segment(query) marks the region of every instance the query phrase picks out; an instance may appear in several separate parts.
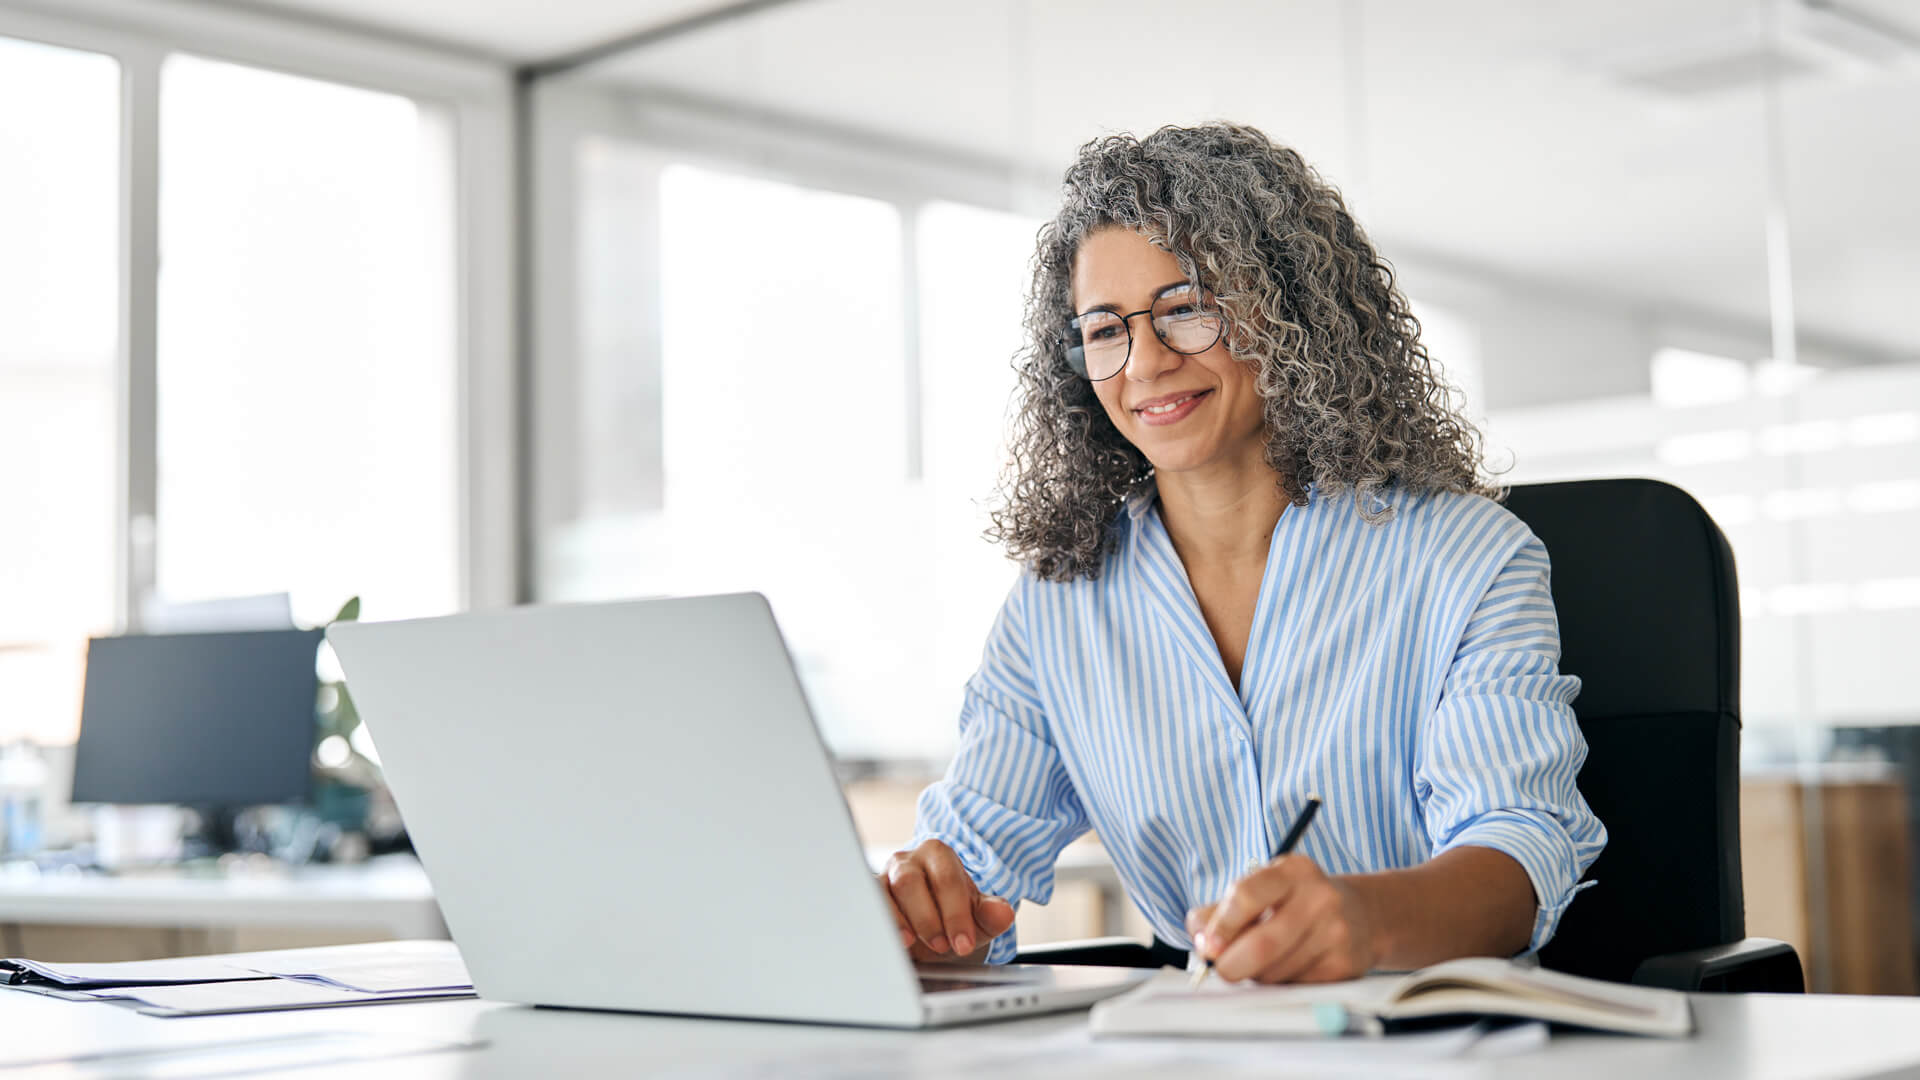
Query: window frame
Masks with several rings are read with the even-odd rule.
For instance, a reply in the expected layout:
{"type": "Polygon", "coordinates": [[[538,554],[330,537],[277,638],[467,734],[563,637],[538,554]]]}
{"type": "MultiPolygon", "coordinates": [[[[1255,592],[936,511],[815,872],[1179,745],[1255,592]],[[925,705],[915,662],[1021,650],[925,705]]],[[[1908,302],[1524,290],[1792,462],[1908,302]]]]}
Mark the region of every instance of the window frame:
{"type": "Polygon", "coordinates": [[[464,608],[507,605],[519,598],[519,488],[514,253],[515,106],[513,69],[503,62],[304,21],[282,14],[111,0],[9,0],[0,7],[0,36],[110,56],[121,68],[119,303],[115,623],[123,629],[138,629],[141,600],[154,586],[157,467],[157,304],[161,69],[168,56],[179,53],[410,97],[445,117],[453,147],[456,386],[460,606],[464,608]]]}

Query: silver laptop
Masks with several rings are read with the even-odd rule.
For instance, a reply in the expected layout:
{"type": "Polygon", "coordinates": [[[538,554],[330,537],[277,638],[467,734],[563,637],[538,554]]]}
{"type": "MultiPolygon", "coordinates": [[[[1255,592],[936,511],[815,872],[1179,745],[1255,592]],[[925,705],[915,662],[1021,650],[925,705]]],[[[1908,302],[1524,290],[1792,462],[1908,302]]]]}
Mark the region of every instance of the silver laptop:
{"type": "Polygon", "coordinates": [[[912,965],[863,852],[779,631],[763,596],[742,594],[591,605],[538,607],[406,622],[334,625],[328,632],[451,932],[483,997],[538,1005],[899,1027],[934,1026],[1081,1007],[1129,988],[1150,972],[1091,967],[912,965]]]}

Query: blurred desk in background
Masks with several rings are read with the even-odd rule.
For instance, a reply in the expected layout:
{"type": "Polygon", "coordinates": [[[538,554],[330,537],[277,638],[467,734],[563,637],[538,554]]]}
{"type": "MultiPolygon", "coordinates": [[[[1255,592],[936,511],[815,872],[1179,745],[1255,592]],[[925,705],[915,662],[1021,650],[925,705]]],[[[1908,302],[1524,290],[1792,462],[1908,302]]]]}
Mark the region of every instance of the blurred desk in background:
{"type": "Polygon", "coordinates": [[[1792,943],[1802,958],[1810,992],[1913,995],[1916,991],[1908,793],[1900,770],[1883,763],[1829,763],[1811,767],[1745,772],[1741,782],[1742,869],[1749,935],[1777,938],[1792,943]]]}
{"type": "MultiPolygon", "coordinates": [[[[1087,834],[1065,848],[1055,868],[1055,892],[1047,905],[1021,904],[1016,928],[1022,945],[1120,935],[1143,941],[1151,939],[1153,929],[1127,899],[1112,862],[1095,834],[1087,834]]],[[[842,786],[870,866],[879,873],[892,853],[909,843],[914,832],[915,806],[919,793],[937,777],[929,775],[858,780],[842,786]]]]}
{"type": "MultiPolygon", "coordinates": [[[[1144,942],[1152,937],[1151,927],[1129,903],[1112,862],[1096,839],[1088,836],[1064,849],[1055,867],[1055,891],[1048,905],[1024,903],[1019,908],[1017,927],[1020,944],[1028,945],[1111,936],[1127,936],[1144,942]]],[[[867,847],[865,856],[875,872],[882,872],[895,847],[867,847]]]]}
{"type": "Polygon", "coordinates": [[[70,962],[124,960],[398,939],[445,939],[448,935],[425,873],[412,856],[382,856],[361,864],[235,870],[205,873],[185,869],[116,874],[44,872],[18,867],[0,868],[0,955],[45,958],[70,962]]]}

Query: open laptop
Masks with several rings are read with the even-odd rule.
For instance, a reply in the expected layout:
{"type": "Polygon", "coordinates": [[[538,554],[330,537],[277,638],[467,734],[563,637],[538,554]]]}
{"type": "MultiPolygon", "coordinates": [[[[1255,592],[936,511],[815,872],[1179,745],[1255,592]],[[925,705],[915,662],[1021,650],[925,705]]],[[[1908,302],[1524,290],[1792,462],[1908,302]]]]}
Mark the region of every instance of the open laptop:
{"type": "Polygon", "coordinates": [[[1080,1007],[1132,987],[1150,972],[1088,967],[912,965],[866,859],[771,611],[757,593],[592,605],[535,607],[405,622],[334,625],[328,632],[447,922],[483,997],[541,1005],[899,1027],[943,1025],[1080,1007]]]}

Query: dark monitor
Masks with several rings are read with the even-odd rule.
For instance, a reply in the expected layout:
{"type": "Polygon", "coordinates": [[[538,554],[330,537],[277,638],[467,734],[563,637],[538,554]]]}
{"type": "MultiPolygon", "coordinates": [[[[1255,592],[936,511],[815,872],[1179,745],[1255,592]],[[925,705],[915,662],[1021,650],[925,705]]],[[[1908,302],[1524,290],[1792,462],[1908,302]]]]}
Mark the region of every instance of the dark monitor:
{"type": "Polygon", "coordinates": [[[263,631],[98,637],[90,642],[85,676],[82,721],[75,752],[72,800],[77,803],[176,804],[224,808],[303,801],[309,797],[317,695],[316,655],[324,630],[263,631]]]}

